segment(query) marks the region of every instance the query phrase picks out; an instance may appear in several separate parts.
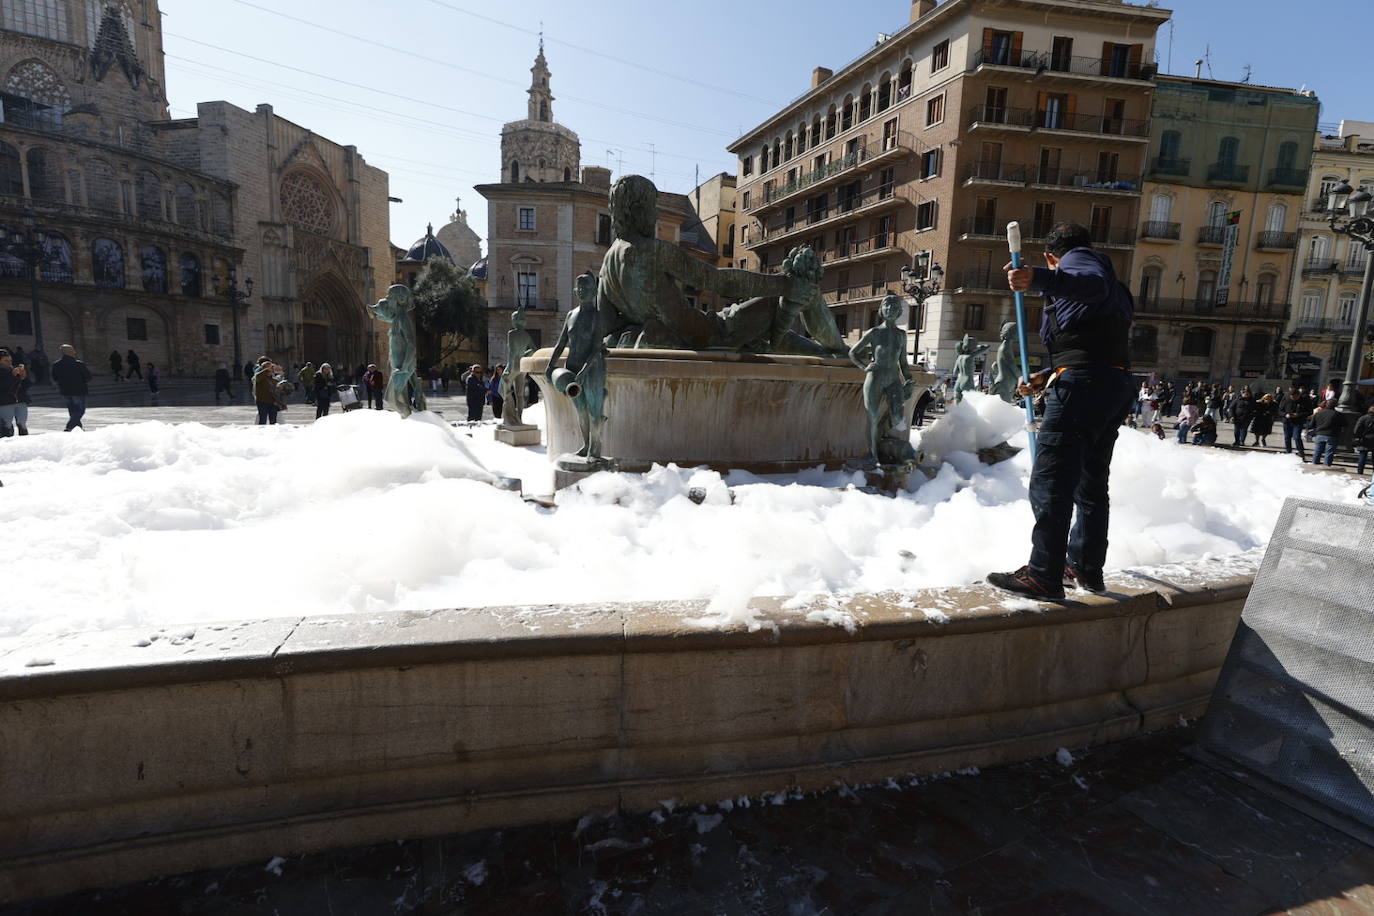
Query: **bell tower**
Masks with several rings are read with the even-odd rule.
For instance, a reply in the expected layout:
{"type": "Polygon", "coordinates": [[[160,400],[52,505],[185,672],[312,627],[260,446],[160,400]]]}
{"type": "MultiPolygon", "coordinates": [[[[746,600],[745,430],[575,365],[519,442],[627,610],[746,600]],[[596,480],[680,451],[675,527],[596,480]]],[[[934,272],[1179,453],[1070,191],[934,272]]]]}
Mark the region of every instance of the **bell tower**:
{"type": "Polygon", "coordinates": [[[543,40],[541,36],[538,54],[531,69],[532,77],[531,87],[528,91],[529,98],[528,107],[528,120],[549,123],[553,122],[552,104],[554,99],[550,89],[550,73],[544,53],[543,40]]]}

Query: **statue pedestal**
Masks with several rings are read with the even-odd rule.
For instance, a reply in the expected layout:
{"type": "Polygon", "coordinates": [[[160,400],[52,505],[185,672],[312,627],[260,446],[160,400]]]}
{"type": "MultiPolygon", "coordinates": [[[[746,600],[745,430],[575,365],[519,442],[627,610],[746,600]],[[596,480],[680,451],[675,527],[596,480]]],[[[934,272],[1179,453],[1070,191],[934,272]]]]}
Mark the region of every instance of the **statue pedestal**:
{"type": "Polygon", "coordinates": [[[619,471],[618,463],[613,458],[587,458],[574,454],[564,454],[555,460],[555,490],[560,490],[573,485],[593,474],[602,471],[619,471]]]}
{"type": "Polygon", "coordinates": [[[503,424],[497,427],[495,434],[496,440],[512,446],[538,446],[541,442],[541,434],[539,429],[536,425],[521,424],[508,426],[503,424]]]}

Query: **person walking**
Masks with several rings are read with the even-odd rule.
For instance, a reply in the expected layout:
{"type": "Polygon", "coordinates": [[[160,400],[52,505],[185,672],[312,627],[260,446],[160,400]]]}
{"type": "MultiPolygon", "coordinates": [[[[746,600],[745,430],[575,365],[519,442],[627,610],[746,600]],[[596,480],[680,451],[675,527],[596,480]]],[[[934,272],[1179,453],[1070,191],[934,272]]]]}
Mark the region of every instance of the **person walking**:
{"type": "Polygon", "coordinates": [[[220,364],[214,375],[215,387],[215,400],[218,405],[221,392],[232,402],[233,396],[231,385],[230,373],[224,364],[220,364]]]}
{"type": "Polygon", "coordinates": [[[160,373],[155,364],[149,362],[147,369],[147,383],[151,394],[155,399],[159,392],[160,384],[160,373]]]}
{"type": "Polygon", "coordinates": [[[137,375],[142,381],[144,377],[141,368],[141,361],[137,354],[131,348],[127,352],[125,359],[128,369],[125,381],[137,375]]]}
{"type": "Polygon", "coordinates": [[[308,361],[301,367],[298,376],[301,386],[304,390],[306,403],[313,403],[314,399],[314,386],[316,370],[312,362],[308,361]]]}
{"type": "Polygon", "coordinates": [[[1336,410],[1336,399],[1327,399],[1311,418],[1310,427],[1314,435],[1313,465],[1332,466],[1336,446],[1345,424],[1345,416],[1336,410]]]}
{"type": "Polygon", "coordinates": [[[1122,416],[1128,411],[1135,389],[1129,367],[1129,338],[1135,307],[1130,292],[1117,280],[1110,258],[1093,249],[1090,231],[1079,223],[1057,223],[1044,240],[1046,268],[1007,268],[1008,285],[1014,291],[1038,290],[1050,300],[1042,315],[1041,338],[1050,354],[1050,369],[1037,373],[1020,386],[1021,395],[1044,392],[1046,407],[1040,427],[1028,494],[1035,519],[1029,563],[1012,573],[989,573],[985,581],[1004,590],[1032,598],[1063,599],[1065,579],[1093,592],[1105,591],[1103,573],[1108,545],[1110,466],[1122,416]]]}
{"type": "Polygon", "coordinates": [[[61,344],[60,349],[61,357],[51,366],[52,377],[65,401],[69,416],[65,431],[69,432],[76,427],[84,428],[82,421],[85,412],[91,374],[86,365],[76,357],[76,350],[71,344],[61,344]]]}
{"type": "Polygon", "coordinates": [[[116,350],[112,350],[109,359],[109,364],[116,381],[123,381],[123,359],[120,353],[116,350]]]}
{"type": "Polygon", "coordinates": [[[1358,461],[1357,474],[1362,475],[1374,449],[1374,406],[1370,406],[1365,413],[1356,421],[1353,432],[1353,443],[1358,453],[1358,461]]]}
{"type": "Polygon", "coordinates": [[[331,364],[322,362],[314,377],[314,395],[317,419],[328,415],[332,398],[337,397],[336,382],[331,364]]]}
{"type": "Polygon", "coordinates": [[[256,425],[276,425],[278,418],[278,405],[275,386],[268,357],[260,356],[257,362],[257,366],[252,377],[252,383],[258,415],[256,425]]]}
{"type": "Polygon", "coordinates": [[[1247,388],[1242,390],[1233,403],[1231,409],[1232,421],[1234,426],[1233,437],[1233,445],[1237,448],[1244,447],[1247,434],[1255,414],[1255,403],[1251,391],[1247,388]]]}
{"type": "Polygon", "coordinates": [[[468,422],[477,422],[482,420],[487,391],[484,379],[484,371],[482,366],[474,364],[470,369],[464,381],[468,412],[468,422]]]}
{"type": "Polygon", "coordinates": [[[1251,433],[1255,439],[1254,446],[1267,447],[1267,438],[1273,431],[1273,426],[1279,406],[1271,394],[1265,394],[1255,405],[1253,417],[1251,421],[1251,433]]]}
{"type": "Polygon", "coordinates": [[[1283,418],[1284,453],[1292,453],[1295,444],[1301,460],[1306,461],[1303,432],[1313,413],[1313,406],[1310,398],[1295,383],[1279,404],[1278,410],[1283,418]]]}

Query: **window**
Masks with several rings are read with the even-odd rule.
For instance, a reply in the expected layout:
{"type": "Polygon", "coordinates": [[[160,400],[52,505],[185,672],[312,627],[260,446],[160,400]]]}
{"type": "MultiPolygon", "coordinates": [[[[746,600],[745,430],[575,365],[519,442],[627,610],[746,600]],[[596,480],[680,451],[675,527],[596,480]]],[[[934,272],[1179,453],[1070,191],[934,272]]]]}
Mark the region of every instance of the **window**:
{"type": "Polygon", "coordinates": [[[841,118],[841,131],[847,131],[852,127],[854,122],[854,102],[852,96],[846,98],[842,109],[841,118]]]}
{"type": "Polygon", "coordinates": [[[23,197],[22,167],[18,149],[4,142],[0,142],[0,193],[12,197],[23,197]]]}
{"type": "Polygon", "coordinates": [[[807,146],[807,131],[805,123],[798,125],[798,130],[795,141],[795,151],[797,155],[801,155],[805,150],[807,146]]]}
{"type": "Polygon", "coordinates": [[[884,216],[875,221],[874,249],[883,249],[895,244],[895,234],[893,230],[893,216],[884,216]]]}
{"type": "Polygon", "coordinates": [[[1336,319],[1339,324],[1346,325],[1353,323],[1356,303],[1356,293],[1347,291],[1340,294],[1337,304],[1337,310],[1336,319]]]}
{"type": "Polygon", "coordinates": [[[827,116],[825,124],[825,139],[830,140],[837,134],[837,117],[833,105],[827,116]]]}
{"type": "Polygon", "coordinates": [[[923,230],[935,228],[937,215],[936,211],[937,201],[927,201],[918,205],[917,209],[916,226],[917,230],[923,230]]]}
{"type": "Polygon", "coordinates": [[[947,39],[935,45],[932,50],[931,61],[931,72],[933,73],[945,68],[949,65],[949,40],[947,39]]]}
{"type": "Polygon", "coordinates": [[[1315,264],[1329,260],[1330,256],[1330,238],[1319,235],[1312,238],[1309,249],[1309,262],[1315,264]]]}
{"type": "Polygon", "coordinates": [[[1339,342],[1333,345],[1332,357],[1328,365],[1332,367],[1343,367],[1347,364],[1350,350],[1350,346],[1349,342],[1339,342]]]}
{"type": "Polygon", "coordinates": [[[1062,149],[1053,147],[1041,147],[1039,166],[1038,183],[1045,184],[1059,184],[1060,164],[1062,156],[1062,149]]]}
{"type": "Polygon", "coordinates": [[[789,131],[785,137],[783,149],[783,161],[791,160],[794,154],[794,140],[792,132],[789,131]]]}
{"type": "Polygon", "coordinates": [[[156,246],[146,246],[140,250],[142,287],[146,292],[157,293],[164,293],[168,292],[167,275],[167,264],[166,257],[162,249],[156,246]]]}
{"type": "Polygon", "coordinates": [[[821,141],[821,119],[818,115],[812,122],[810,137],[810,146],[815,148],[821,141]]]}
{"type": "Polygon", "coordinates": [[[148,340],[147,327],[146,319],[131,317],[126,318],[126,338],[131,341],[144,341],[148,340]]]}
{"type": "Polygon", "coordinates": [[[1144,307],[1149,307],[1157,305],[1161,286],[1163,281],[1162,268],[1158,266],[1147,266],[1142,271],[1139,292],[1139,306],[1144,307]]]}
{"type": "Polygon", "coordinates": [[[971,303],[966,306],[964,320],[964,330],[983,330],[985,319],[985,305],[976,303],[971,303]]]}
{"type": "Polygon", "coordinates": [[[879,177],[879,184],[878,195],[879,199],[887,199],[893,196],[895,192],[895,167],[888,167],[881,171],[879,177]]]}
{"type": "Polygon", "coordinates": [[[10,335],[19,336],[31,336],[33,332],[31,311],[25,310],[8,310],[8,331],[10,335]]]}
{"type": "Polygon", "coordinates": [[[1115,183],[1118,179],[1119,169],[1119,154],[1115,152],[1099,151],[1097,161],[1097,182],[1101,184],[1115,183]]]}
{"type": "Polygon", "coordinates": [[[219,326],[215,324],[206,324],[204,327],[204,341],[206,345],[214,346],[219,345],[220,339],[219,326]]]}
{"type": "Polygon", "coordinates": [[[985,92],[985,104],[982,119],[992,123],[1005,123],[1007,115],[1007,104],[1008,90],[1004,87],[988,86],[985,92]]]}
{"type": "MultiPolygon", "coordinates": [[[[1215,271],[1205,270],[1199,273],[1197,285],[1197,301],[1199,305],[1209,306],[1214,304],[1217,290],[1217,275],[1215,271]]],[[[1203,355],[1210,355],[1210,347],[1208,353],[1203,355]]]]}
{"type": "Polygon", "coordinates": [[[881,112],[890,107],[892,99],[892,82],[890,76],[885,75],[879,85],[877,97],[877,104],[876,111],[881,112]]]}
{"type": "Polygon", "coordinates": [[[791,231],[794,227],[796,219],[796,210],[795,206],[789,206],[785,209],[784,218],[784,231],[791,231]]]}
{"type": "Polygon", "coordinates": [[[807,223],[810,224],[818,222],[826,218],[828,214],[828,194],[822,194],[808,199],[806,205],[806,209],[807,223]]]}
{"type": "Polygon", "coordinates": [[[761,148],[759,156],[760,166],[760,175],[770,169],[769,148],[766,142],[761,148]]]}
{"type": "Polygon", "coordinates": [[[1133,359],[1138,359],[1142,361],[1153,362],[1158,359],[1158,329],[1148,325],[1133,324],[1131,329],[1130,350],[1133,359]]]}
{"type": "Polygon", "coordinates": [[[866,120],[872,115],[872,90],[866,85],[861,92],[859,110],[859,118],[861,121],[866,120]]]}
{"type": "Polygon", "coordinates": [[[1280,143],[1278,154],[1277,165],[1278,169],[1286,171],[1292,171],[1296,169],[1296,165],[1298,149],[1297,143],[1290,141],[1280,143]]]}
{"type": "Polygon", "coordinates": [[[1019,33],[989,29],[985,29],[982,56],[985,63],[1000,65],[1017,64],[1019,55],[1015,53],[1015,46],[1019,44],[1019,33]]]}
{"type": "Polygon", "coordinates": [[[598,214],[598,219],[596,239],[597,244],[604,245],[610,245],[612,240],[612,224],[611,217],[607,214],[598,214]]]}
{"type": "Polygon", "coordinates": [[[7,2],[0,9],[0,28],[60,41],[70,41],[66,3],[62,0],[22,0],[22,2],[7,2]]]}
{"type": "Polygon", "coordinates": [[[1181,355],[1185,357],[1211,357],[1215,333],[1210,328],[1190,328],[1183,336],[1181,351],[1181,355]]]}
{"type": "Polygon", "coordinates": [[[733,224],[728,227],[728,239],[722,251],[723,258],[732,258],[734,254],[736,232],[736,228],[733,224]]]}
{"type": "Polygon", "coordinates": [[[510,168],[510,183],[518,183],[520,179],[520,170],[518,161],[512,161],[510,168]]]}
{"type": "Polygon", "coordinates": [[[928,100],[926,110],[926,126],[928,127],[940,123],[944,120],[944,108],[945,96],[942,94],[932,99],[928,100]]]}
{"type": "Polygon", "coordinates": [[[1209,204],[1207,216],[1208,223],[1207,224],[1209,228],[1218,229],[1223,229],[1227,223],[1227,204],[1223,201],[1214,201],[1209,204]]]}
{"type": "Polygon", "coordinates": [[[31,59],[18,64],[10,72],[3,86],[3,120],[20,126],[43,129],[61,127],[63,114],[71,108],[71,99],[65,85],[55,71],[40,61],[31,59]]]}
{"type": "Polygon", "coordinates": [[[1108,42],[1104,44],[1102,62],[1102,75],[1118,78],[1125,78],[1131,75],[1131,60],[1133,56],[1139,57],[1133,51],[1133,46],[1108,42]]]}
{"type": "Polygon", "coordinates": [[[91,244],[93,276],[97,286],[109,288],[123,288],[125,284],[125,270],[123,248],[116,242],[109,239],[96,239],[91,244]]]}
{"type": "Polygon", "coordinates": [[[1156,192],[1151,199],[1149,222],[1160,224],[1171,222],[1173,198],[1169,195],[1156,192]]]}
{"type": "Polygon", "coordinates": [[[902,101],[909,97],[911,93],[913,74],[913,68],[912,64],[909,60],[904,62],[899,73],[897,95],[898,101],[902,101]]]}
{"type": "Polygon", "coordinates": [[[751,193],[748,189],[742,192],[741,202],[743,210],[749,210],[751,207],[751,193]]]}
{"type": "Polygon", "coordinates": [[[1301,298],[1301,305],[1300,318],[1305,321],[1314,321],[1320,318],[1322,297],[1319,293],[1309,292],[1304,292],[1301,298]]]}
{"type": "Polygon", "coordinates": [[[531,207],[520,207],[518,213],[518,230],[531,231],[535,229],[535,208],[531,207]]]}
{"type": "Polygon", "coordinates": [[[1039,127],[1050,129],[1062,129],[1066,127],[1069,104],[1069,96],[1061,93],[1043,93],[1040,100],[1039,119],[1039,127]]]}
{"type": "Polygon", "coordinates": [[[1067,72],[1071,70],[1072,60],[1073,38],[1065,36],[1053,36],[1049,67],[1050,70],[1067,72]]]}
{"type": "Polygon", "coordinates": [[[997,235],[997,198],[981,197],[976,200],[975,215],[973,222],[972,233],[980,235],[997,235]]]}
{"type": "Polygon", "coordinates": [[[783,162],[781,154],[781,139],[775,137],[772,145],[771,154],[771,161],[774,169],[783,162]]]}
{"type": "Polygon", "coordinates": [[[201,297],[201,273],[199,260],[193,253],[185,252],[180,256],[180,283],[182,295],[197,297],[201,297]]]}
{"type": "Polygon", "coordinates": [[[939,149],[931,149],[922,153],[920,161],[920,179],[926,179],[938,176],[940,171],[940,153],[939,149]]]}
{"type": "Polygon", "coordinates": [[[1272,305],[1274,301],[1274,294],[1277,284],[1277,275],[1270,273],[1259,274],[1256,290],[1256,302],[1261,305],[1272,305]]]}
{"type": "Polygon", "coordinates": [[[1173,162],[1179,160],[1181,153],[1181,132],[1174,130],[1166,130],[1161,135],[1159,158],[1164,162],[1173,162]]]}
{"type": "Polygon", "coordinates": [[[519,271],[516,276],[517,282],[517,307],[522,308],[533,308],[538,307],[538,281],[537,274],[531,271],[519,271]]]}
{"type": "Polygon", "coordinates": [[[1283,232],[1287,217],[1287,207],[1280,203],[1275,203],[1270,206],[1267,212],[1265,223],[1265,232],[1279,233],[1283,232]]]}
{"type": "Polygon", "coordinates": [[[1055,202],[1040,201],[1035,203],[1033,220],[1031,230],[1031,238],[1042,239],[1047,236],[1055,224],[1055,202]]]}
{"type": "Polygon", "coordinates": [[[892,118],[884,123],[882,137],[882,148],[884,151],[896,149],[898,140],[898,119],[892,118]]]}
{"type": "Polygon", "coordinates": [[[742,160],[742,166],[741,170],[743,176],[748,176],[753,174],[753,156],[745,156],[742,160]]]}
{"type": "Polygon", "coordinates": [[[1239,143],[1238,138],[1232,137],[1225,137],[1220,141],[1218,151],[1218,165],[1233,167],[1236,163],[1238,155],[1239,143]]]}

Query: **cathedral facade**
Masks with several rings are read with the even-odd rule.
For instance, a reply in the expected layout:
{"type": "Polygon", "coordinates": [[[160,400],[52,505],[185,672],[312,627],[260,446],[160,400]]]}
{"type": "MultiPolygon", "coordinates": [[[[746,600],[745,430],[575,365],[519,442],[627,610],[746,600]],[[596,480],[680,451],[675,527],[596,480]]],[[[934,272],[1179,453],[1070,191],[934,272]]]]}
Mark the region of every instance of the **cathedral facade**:
{"type": "Polygon", "coordinates": [[[389,261],[387,175],[365,163],[356,152],[277,116],[267,104],[249,112],[224,102],[202,103],[194,119],[169,118],[163,66],[161,17],[156,0],[6,0],[0,7],[0,220],[8,235],[28,221],[37,225],[44,253],[37,266],[39,314],[33,312],[27,264],[12,253],[0,253],[0,343],[33,350],[39,328],[50,359],[60,343],[73,343],[88,361],[131,349],[172,374],[203,375],[264,353],[287,365],[305,360],[362,363],[378,350],[377,328],[362,308],[378,296],[373,260],[389,261]],[[253,293],[235,310],[223,291],[232,277],[243,292],[254,279],[253,293]]]}

